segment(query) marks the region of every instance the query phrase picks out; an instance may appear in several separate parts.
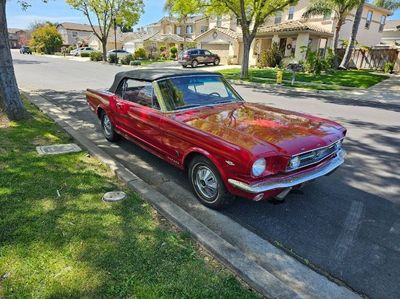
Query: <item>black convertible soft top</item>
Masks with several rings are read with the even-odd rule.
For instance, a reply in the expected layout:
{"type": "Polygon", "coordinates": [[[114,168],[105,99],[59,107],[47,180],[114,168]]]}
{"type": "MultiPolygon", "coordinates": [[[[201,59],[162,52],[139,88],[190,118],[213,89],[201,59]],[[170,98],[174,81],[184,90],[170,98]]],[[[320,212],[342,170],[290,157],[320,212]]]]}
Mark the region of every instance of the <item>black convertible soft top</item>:
{"type": "Polygon", "coordinates": [[[180,76],[205,75],[221,75],[217,73],[202,71],[194,71],[171,69],[138,69],[134,70],[116,73],[114,81],[109,91],[115,93],[121,81],[126,78],[138,80],[143,81],[149,81],[149,82],[160,79],[164,78],[180,76]]]}

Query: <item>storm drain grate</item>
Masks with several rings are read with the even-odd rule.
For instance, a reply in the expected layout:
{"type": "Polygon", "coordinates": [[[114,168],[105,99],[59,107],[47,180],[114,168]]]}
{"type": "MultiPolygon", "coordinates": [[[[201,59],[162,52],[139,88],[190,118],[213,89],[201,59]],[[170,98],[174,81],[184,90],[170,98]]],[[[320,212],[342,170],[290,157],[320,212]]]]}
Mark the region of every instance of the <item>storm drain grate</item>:
{"type": "Polygon", "coordinates": [[[39,154],[44,155],[54,155],[61,154],[79,152],[83,150],[76,144],[72,143],[70,144],[57,144],[46,146],[37,146],[36,149],[39,154]]]}

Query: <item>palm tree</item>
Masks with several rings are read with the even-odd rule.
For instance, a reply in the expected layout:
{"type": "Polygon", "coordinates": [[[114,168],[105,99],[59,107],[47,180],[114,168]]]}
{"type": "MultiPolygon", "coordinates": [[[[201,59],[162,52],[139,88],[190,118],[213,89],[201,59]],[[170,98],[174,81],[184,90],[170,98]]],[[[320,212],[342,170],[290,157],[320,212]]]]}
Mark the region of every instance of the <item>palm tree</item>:
{"type": "Polygon", "coordinates": [[[373,3],[375,5],[379,7],[380,7],[384,8],[393,12],[394,11],[399,8],[400,8],[400,0],[374,0],[373,3]]]}
{"type": "Polygon", "coordinates": [[[347,15],[351,12],[354,8],[359,6],[360,0],[312,0],[309,5],[305,12],[303,13],[303,17],[308,18],[312,16],[321,15],[325,15],[329,14],[333,12],[336,23],[333,37],[334,41],[332,46],[332,50],[335,55],[334,64],[337,69],[338,63],[336,53],[336,51],[338,44],[339,33],[347,15]]]}
{"type": "Polygon", "coordinates": [[[350,60],[354,47],[358,31],[358,30],[361,20],[363,9],[365,2],[365,0],[361,0],[361,1],[356,11],[353,23],[352,30],[350,37],[347,44],[345,53],[340,65],[340,68],[345,69],[346,69],[350,60]]]}

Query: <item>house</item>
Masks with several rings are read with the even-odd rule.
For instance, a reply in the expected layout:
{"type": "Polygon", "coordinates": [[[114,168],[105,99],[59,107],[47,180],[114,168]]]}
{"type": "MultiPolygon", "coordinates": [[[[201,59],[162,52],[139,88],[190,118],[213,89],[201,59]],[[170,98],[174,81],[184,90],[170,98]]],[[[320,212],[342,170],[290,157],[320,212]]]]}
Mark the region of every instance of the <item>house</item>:
{"type": "MultiPolygon", "coordinates": [[[[122,49],[125,41],[124,37],[124,33],[121,32],[119,28],[118,28],[116,32],[112,29],[109,32],[109,33],[106,46],[107,51],[109,51],[115,49],[122,49]]],[[[92,32],[87,40],[87,42],[88,46],[94,48],[95,50],[102,51],[102,44],[101,42],[96,35],[92,32]]]]}
{"type": "Polygon", "coordinates": [[[93,31],[91,26],[86,24],[73,23],[67,22],[63,22],[56,26],[57,30],[62,37],[63,41],[63,46],[74,46],[78,47],[80,46],[84,46],[88,44],[89,37],[92,35],[93,31]]]}
{"type": "Polygon", "coordinates": [[[382,45],[393,46],[400,46],[400,20],[390,20],[389,22],[388,20],[383,30],[383,34],[381,39],[381,43],[382,45]]]}
{"type": "MultiPolygon", "coordinates": [[[[296,5],[288,7],[283,11],[278,13],[273,17],[267,20],[259,29],[251,47],[250,58],[250,65],[256,65],[258,59],[261,54],[270,48],[273,43],[277,43],[284,54],[285,57],[293,57],[297,60],[302,60],[305,56],[304,47],[309,47],[313,50],[325,53],[327,48],[330,47],[333,41],[333,34],[336,23],[332,15],[315,16],[305,20],[302,16],[309,4],[309,0],[300,0],[296,5]]],[[[243,44],[241,36],[241,29],[235,17],[227,15],[228,16],[209,18],[209,30],[195,37],[194,40],[199,48],[206,48],[221,56],[221,62],[241,63],[243,50],[243,44]]],[[[387,16],[391,14],[388,10],[377,7],[371,4],[366,3],[363,10],[361,23],[358,31],[357,40],[359,44],[367,46],[374,46],[378,44],[382,36],[387,16]]],[[[351,32],[355,11],[347,16],[344,24],[339,34],[339,40],[345,40],[349,38],[351,32]]]]}
{"type": "Polygon", "coordinates": [[[176,47],[179,49],[186,47],[195,45],[193,41],[197,36],[208,30],[208,18],[203,16],[193,16],[188,18],[184,21],[180,21],[173,17],[163,17],[160,21],[148,25],[138,31],[133,33],[130,37],[124,44],[124,49],[130,52],[134,52],[137,48],[145,48],[149,53],[149,50],[155,49],[159,50],[162,46],[167,48],[167,50],[172,47],[176,47]]]}
{"type": "Polygon", "coordinates": [[[28,44],[30,37],[30,31],[25,30],[21,29],[13,28],[8,28],[8,32],[10,48],[20,48],[20,47],[28,44]]]}

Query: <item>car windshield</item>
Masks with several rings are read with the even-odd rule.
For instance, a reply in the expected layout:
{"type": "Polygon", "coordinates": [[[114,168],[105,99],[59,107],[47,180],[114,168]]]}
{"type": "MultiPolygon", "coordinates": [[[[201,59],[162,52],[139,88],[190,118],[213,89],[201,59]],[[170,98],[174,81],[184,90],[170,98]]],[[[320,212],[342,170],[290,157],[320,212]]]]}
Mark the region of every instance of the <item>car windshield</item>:
{"type": "Polygon", "coordinates": [[[177,77],[165,79],[158,81],[159,90],[162,96],[166,111],[180,110],[184,109],[202,106],[206,106],[225,103],[229,103],[243,101],[230,85],[223,80],[219,75],[196,75],[195,76],[177,77]]]}

